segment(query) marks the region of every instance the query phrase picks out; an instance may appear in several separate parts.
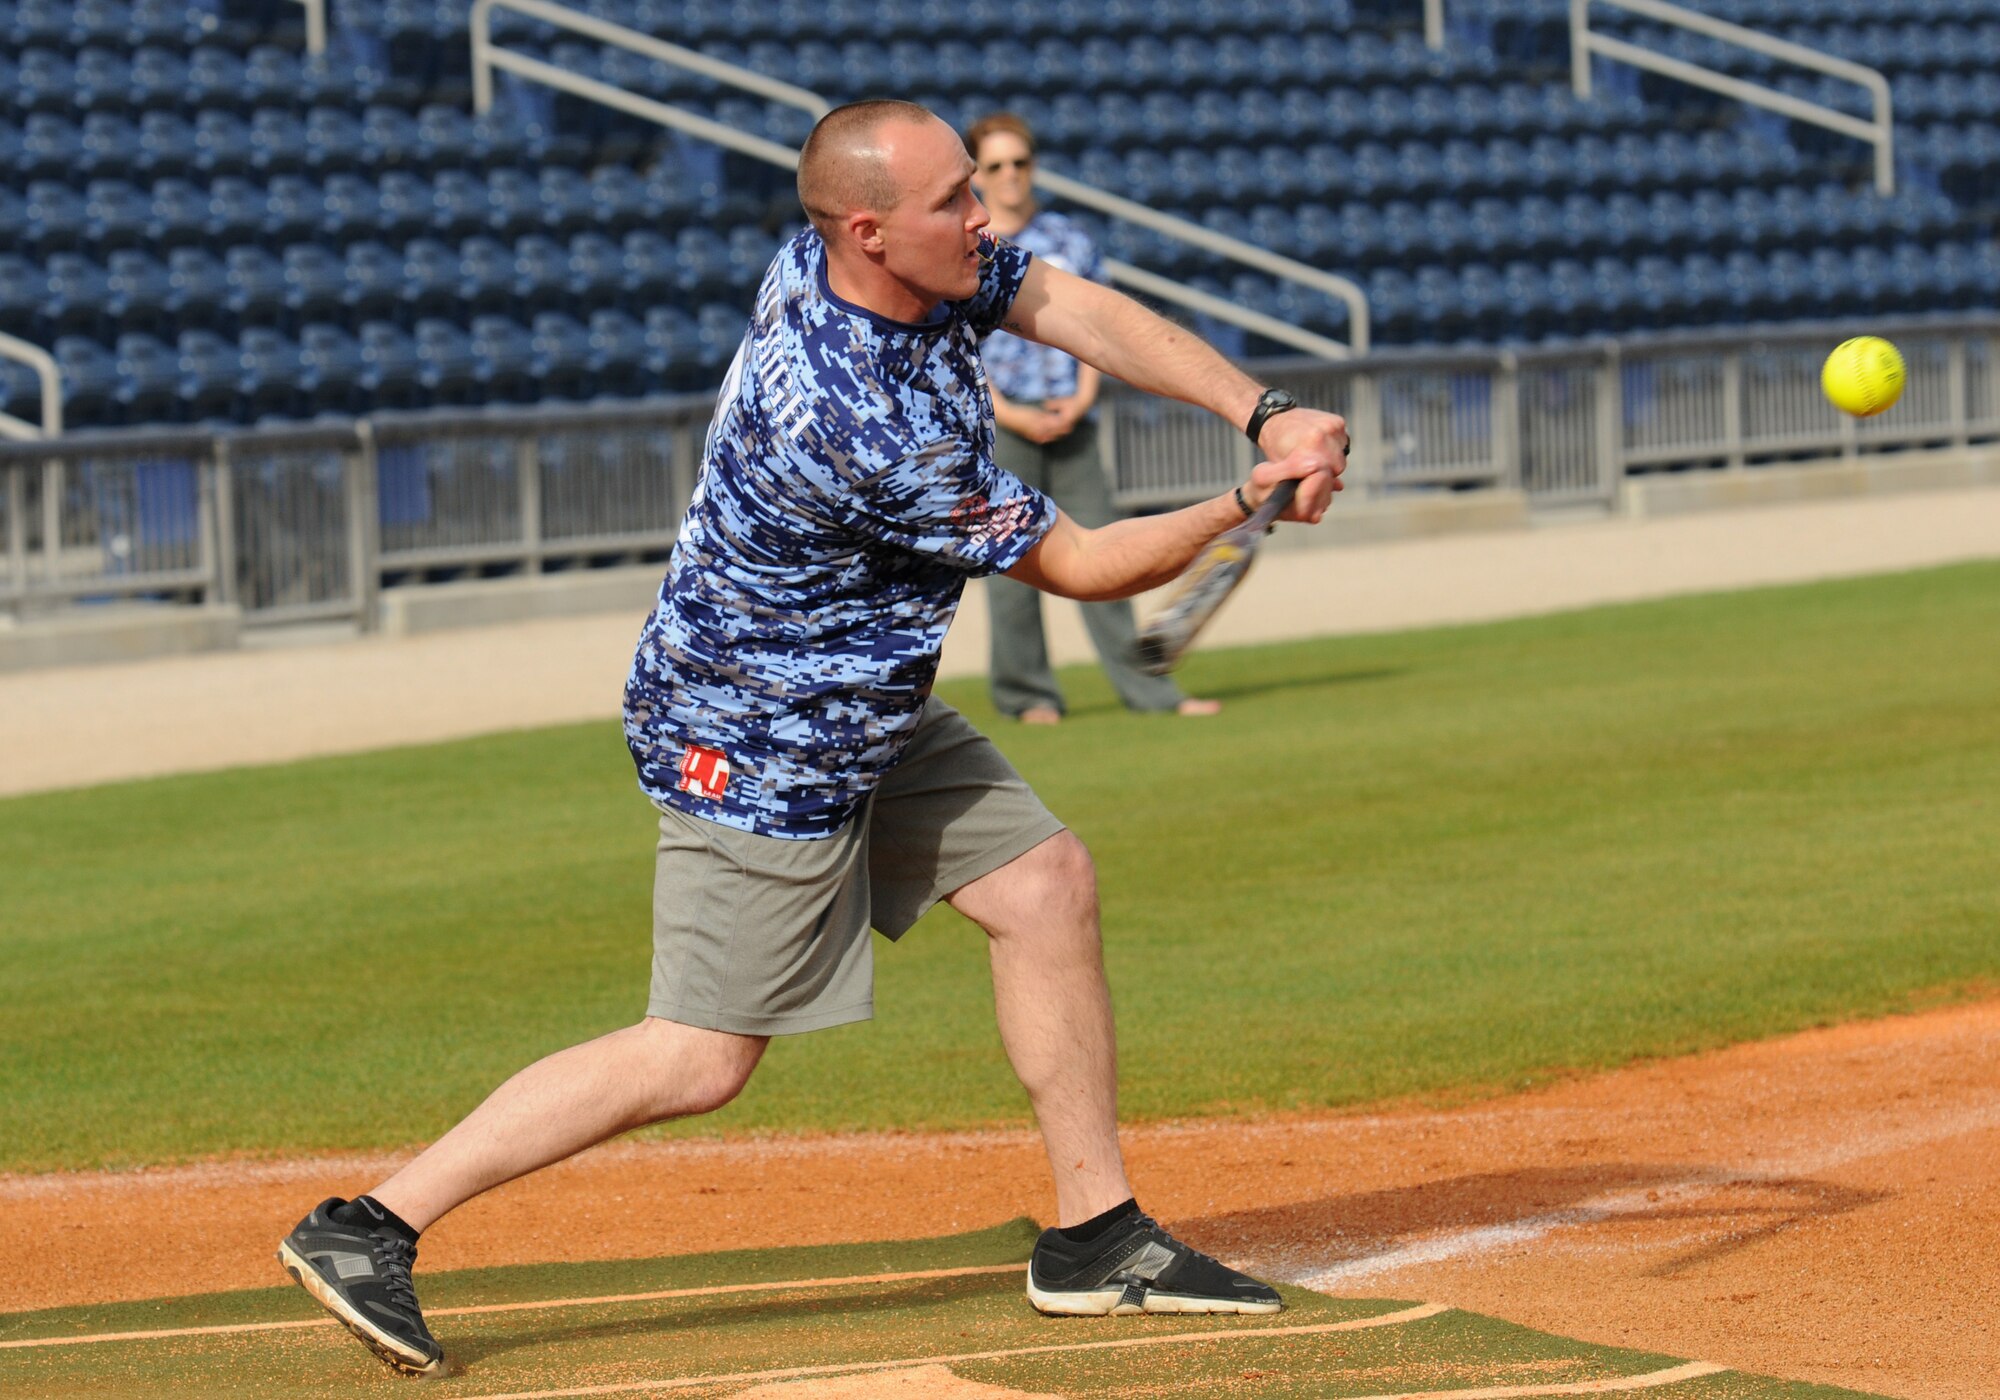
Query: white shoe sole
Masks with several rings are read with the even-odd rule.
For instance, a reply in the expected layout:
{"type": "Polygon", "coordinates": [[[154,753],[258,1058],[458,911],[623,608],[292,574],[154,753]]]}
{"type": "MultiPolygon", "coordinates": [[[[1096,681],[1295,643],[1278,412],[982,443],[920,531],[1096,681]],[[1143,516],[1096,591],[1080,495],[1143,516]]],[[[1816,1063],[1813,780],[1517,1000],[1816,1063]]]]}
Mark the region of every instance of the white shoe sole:
{"type": "Polygon", "coordinates": [[[443,1361],[409,1351],[401,1342],[385,1333],[361,1316],[346,1299],[327,1285],[316,1270],[285,1241],[281,1241],[277,1256],[293,1279],[383,1362],[402,1374],[420,1377],[436,1376],[443,1368],[443,1361]]]}
{"type": "Polygon", "coordinates": [[[1142,1305],[1121,1304],[1124,1289],[1112,1289],[1087,1292],[1051,1292],[1039,1289],[1030,1273],[1026,1287],[1028,1300],[1041,1314],[1062,1316],[1133,1316],[1145,1314],[1270,1314],[1282,1311],[1282,1302],[1201,1298],[1163,1293],[1147,1292],[1142,1305]]]}

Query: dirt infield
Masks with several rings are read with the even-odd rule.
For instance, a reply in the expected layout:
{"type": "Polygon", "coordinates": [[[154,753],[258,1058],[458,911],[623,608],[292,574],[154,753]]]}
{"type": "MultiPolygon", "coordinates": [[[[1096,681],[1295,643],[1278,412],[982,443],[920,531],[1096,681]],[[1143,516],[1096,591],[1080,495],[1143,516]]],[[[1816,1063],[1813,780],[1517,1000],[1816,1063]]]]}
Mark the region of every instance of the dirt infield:
{"type": "MultiPolygon", "coordinates": [[[[1126,1134],[1141,1199],[1206,1247],[1280,1278],[1340,1294],[1443,1302],[1589,1341],[1695,1357],[1746,1370],[1931,1400],[2000,1398],[2000,1273],[2000,999],[1636,1067],[1461,1108],[1354,1116],[1147,1126],[1126,1134]]],[[[425,1237],[424,1269],[836,1242],[963,1230],[1052,1209],[1036,1141],[1026,1133],[611,1145],[474,1202],[425,1237]]],[[[317,1198],[370,1184],[389,1158],[225,1164],[129,1173],[0,1178],[0,1311],[274,1283],[273,1241],[317,1198]]]]}

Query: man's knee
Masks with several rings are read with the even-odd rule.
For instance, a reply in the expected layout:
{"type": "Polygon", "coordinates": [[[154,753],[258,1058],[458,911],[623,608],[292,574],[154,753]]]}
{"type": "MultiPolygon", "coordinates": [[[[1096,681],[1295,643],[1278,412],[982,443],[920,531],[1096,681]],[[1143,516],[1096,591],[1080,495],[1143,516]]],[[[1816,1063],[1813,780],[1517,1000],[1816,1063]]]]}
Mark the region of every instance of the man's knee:
{"type": "Polygon", "coordinates": [[[649,1016],[637,1028],[649,1048],[649,1070],[660,1119],[713,1112],[733,1100],[747,1083],[768,1043],[768,1038],[709,1030],[649,1016]]]}
{"type": "Polygon", "coordinates": [[[1072,832],[1065,830],[1040,844],[1023,859],[1030,866],[1025,874],[1032,887],[1034,902],[1049,913],[1068,913],[1094,922],[1097,906],[1097,888],[1094,862],[1085,844],[1072,832]]]}

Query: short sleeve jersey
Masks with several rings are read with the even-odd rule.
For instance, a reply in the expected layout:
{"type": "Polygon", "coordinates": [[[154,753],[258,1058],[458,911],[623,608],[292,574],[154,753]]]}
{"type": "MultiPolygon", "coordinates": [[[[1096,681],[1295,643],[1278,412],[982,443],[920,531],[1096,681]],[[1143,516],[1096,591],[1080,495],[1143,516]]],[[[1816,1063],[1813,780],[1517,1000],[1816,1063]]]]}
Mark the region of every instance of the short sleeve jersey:
{"type": "Polygon", "coordinates": [[[760,286],[751,323],[721,390],[697,485],[627,683],[624,726],[643,789],[653,801],[738,829],[784,838],[826,837],[844,826],[902,754],[934,682],[939,650],[967,578],[1011,569],[1055,524],[1055,505],[994,464],[992,407],[977,344],[1004,316],[1030,264],[1026,250],[998,245],[971,299],[940,305],[925,324],[899,323],[842,300],[829,287],[823,241],[809,228],[782,248],[760,286]]]}
{"type": "MultiPolygon", "coordinates": [[[[1061,351],[999,330],[983,344],[984,364],[994,386],[1007,398],[1035,402],[1074,394],[1077,383],[1077,361],[1061,351]]],[[[1005,241],[1062,270],[1100,283],[1108,280],[1103,262],[1094,242],[1077,222],[1059,213],[1037,212],[1028,223],[1005,241]]]]}

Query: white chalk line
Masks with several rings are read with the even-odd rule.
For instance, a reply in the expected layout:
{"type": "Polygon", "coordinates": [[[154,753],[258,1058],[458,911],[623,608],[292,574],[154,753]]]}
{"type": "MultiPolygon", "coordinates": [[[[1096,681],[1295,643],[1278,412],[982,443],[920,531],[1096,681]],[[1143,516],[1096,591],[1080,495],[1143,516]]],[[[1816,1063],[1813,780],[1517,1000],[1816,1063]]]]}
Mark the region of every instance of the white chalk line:
{"type": "MultiPolygon", "coordinates": [[[[1024,1272],[1024,1263],[855,1276],[722,1285],[638,1293],[425,1309],[426,1318],[607,1305],[749,1293],[817,1289],[1024,1272]]],[[[213,1336],[339,1326],[334,1318],[326,1317],[312,1319],[115,1332],[86,1335],[0,1341],[0,1349],[21,1349],[202,1336],[213,1336]]]]}
{"type": "Polygon", "coordinates": [[[1618,1393],[1650,1389],[1722,1373],[1728,1368],[1713,1363],[1691,1362],[1667,1369],[1642,1375],[1563,1384],[1499,1387],[1357,1397],[1353,1400],[1522,1400],[1526,1397],[1548,1397],[1618,1393]]]}
{"type": "Polygon", "coordinates": [[[1596,1224],[1657,1209],[1662,1205],[1704,1198],[1724,1189],[1778,1185],[1796,1178],[1818,1175],[1854,1163],[2000,1127],[2000,1104],[1971,1110],[1943,1121],[1852,1139],[1839,1148],[1809,1156],[1771,1160],[1736,1169],[1712,1168],[1673,1183],[1597,1196],[1567,1209],[1498,1224],[1452,1231],[1383,1251],[1341,1261],[1291,1277],[1287,1281],[1318,1291],[1407,1268],[1475,1256],[1533,1241],[1561,1228],[1596,1224]]]}
{"type": "Polygon", "coordinates": [[[927,1365],[944,1365],[1048,1355],[1174,1345],[1188,1342],[1316,1335],[1355,1331],[1415,1322],[1453,1310],[1445,1304],[1424,1304],[1390,1313],[1335,1323],[1273,1328],[1246,1328],[1121,1338],[1096,1342],[1057,1344],[958,1354],[909,1357],[892,1360],[818,1365],[735,1373],[612,1383],[586,1387],[501,1393],[468,1398],[472,1400],[578,1400],[585,1397],[692,1389],[716,1385],[747,1384],[848,1374],[862,1374],[927,1365]]]}

